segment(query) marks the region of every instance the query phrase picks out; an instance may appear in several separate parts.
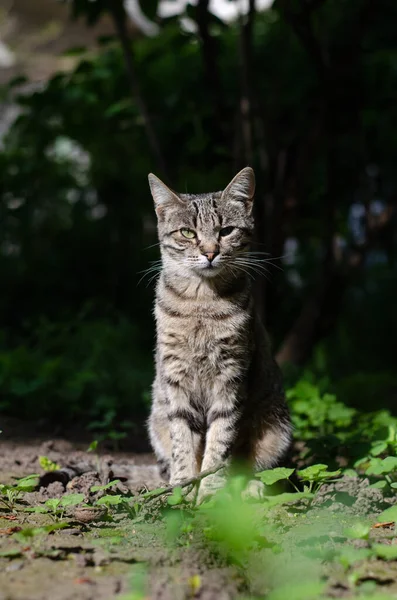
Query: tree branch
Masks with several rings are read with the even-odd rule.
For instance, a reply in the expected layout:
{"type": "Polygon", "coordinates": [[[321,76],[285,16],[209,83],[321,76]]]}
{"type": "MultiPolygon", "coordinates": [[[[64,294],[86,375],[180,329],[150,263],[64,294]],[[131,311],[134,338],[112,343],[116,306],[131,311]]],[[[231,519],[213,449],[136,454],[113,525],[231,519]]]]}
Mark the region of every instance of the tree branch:
{"type": "Polygon", "coordinates": [[[126,14],[122,2],[113,0],[109,4],[111,13],[114,23],[122,48],[127,69],[128,78],[132,97],[142,118],[144,125],[148,142],[157,164],[157,168],[164,177],[168,179],[166,164],[150,115],[143,97],[141,91],[135,68],[133,52],[126,25],[126,14]]]}
{"type": "Polygon", "coordinates": [[[181,483],[177,485],[173,486],[167,486],[167,487],[152,491],[137,497],[133,499],[139,502],[139,499],[148,500],[156,499],[164,495],[169,494],[173,492],[175,488],[184,488],[195,485],[205,478],[211,475],[216,473],[220,470],[224,468],[224,465],[218,465],[217,467],[203,471],[198,475],[192,478],[188,479],[181,483]]]}
{"type": "Polygon", "coordinates": [[[253,129],[251,73],[252,69],[252,38],[255,13],[255,0],[249,0],[249,10],[245,22],[241,16],[240,21],[240,71],[241,85],[240,108],[242,131],[242,135],[244,146],[244,165],[253,163],[253,144],[252,133],[253,129]]]}
{"type": "Polygon", "coordinates": [[[219,122],[220,124],[223,119],[222,105],[220,87],[220,77],[217,64],[218,51],[216,42],[212,36],[209,29],[210,23],[209,0],[198,0],[196,11],[196,22],[201,42],[202,53],[205,77],[210,91],[213,95],[219,122]]]}

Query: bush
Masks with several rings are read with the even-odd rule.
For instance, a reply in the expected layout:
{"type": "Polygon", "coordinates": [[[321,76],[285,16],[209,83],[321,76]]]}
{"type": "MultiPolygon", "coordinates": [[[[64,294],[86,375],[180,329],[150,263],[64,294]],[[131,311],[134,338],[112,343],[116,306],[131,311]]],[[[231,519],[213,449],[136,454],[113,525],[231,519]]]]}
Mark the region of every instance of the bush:
{"type": "Polygon", "coordinates": [[[0,342],[0,410],[22,418],[77,419],[85,421],[102,418],[111,411],[117,415],[142,417],[145,412],[152,373],[151,357],[141,349],[136,326],[125,318],[114,319],[88,320],[83,316],[72,321],[62,322],[53,322],[43,319],[32,330],[27,341],[10,347],[4,337],[0,342]]]}

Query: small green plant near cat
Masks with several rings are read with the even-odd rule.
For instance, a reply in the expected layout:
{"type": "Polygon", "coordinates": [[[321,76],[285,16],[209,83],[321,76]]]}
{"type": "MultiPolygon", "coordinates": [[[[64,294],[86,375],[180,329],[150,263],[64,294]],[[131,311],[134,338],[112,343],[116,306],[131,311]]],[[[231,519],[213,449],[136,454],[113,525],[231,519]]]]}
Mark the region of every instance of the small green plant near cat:
{"type": "Polygon", "coordinates": [[[38,459],[40,466],[44,471],[49,472],[58,470],[62,469],[60,465],[52,461],[46,456],[39,456],[39,459],[38,459]]]}
{"type": "Polygon", "coordinates": [[[23,547],[29,545],[34,551],[36,556],[37,555],[43,554],[42,542],[45,537],[54,532],[69,527],[68,523],[64,522],[59,522],[39,527],[28,527],[16,532],[12,535],[12,539],[14,540],[23,547]]]}
{"type": "Polygon", "coordinates": [[[39,479],[39,475],[33,474],[32,475],[19,479],[15,485],[0,484],[0,503],[8,510],[13,512],[15,509],[17,501],[22,498],[24,493],[33,491],[36,489],[39,479]]]}
{"type": "Polygon", "coordinates": [[[21,497],[21,491],[14,488],[15,487],[4,485],[6,484],[0,484],[0,502],[6,509],[10,511],[14,511],[17,500],[21,497]]]}
{"type": "Polygon", "coordinates": [[[87,449],[87,453],[91,453],[94,455],[96,464],[96,468],[97,472],[100,472],[100,460],[98,452],[97,454],[98,443],[99,445],[99,440],[95,439],[91,443],[87,449]]]}
{"type": "Polygon", "coordinates": [[[68,508],[74,507],[84,502],[85,498],[85,494],[77,493],[75,494],[68,494],[60,498],[50,498],[43,505],[27,508],[26,512],[42,513],[47,514],[57,523],[65,517],[65,513],[68,508]]]}
{"type": "Polygon", "coordinates": [[[277,502],[277,499],[280,495],[280,501],[283,497],[286,502],[288,497],[297,499],[297,493],[302,499],[306,493],[306,497],[312,497],[320,488],[325,483],[329,483],[335,481],[341,474],[341,470],[329,471],[327,465],[323,464],[316,464],[304,469],[298,470],[296,472],[300,480],[304,483],[303,492],[291,481],[291,477],[295,471],[293,468],[275,468],[257,473],[256,477],[262,481],[268,489],[268,499],[273,503],[277,502]],[[282,481],[288,482],[294,488],[296,493],[291,494],[273,495],[273,486],[282,481]]]}
{"type": "Polygon", "coordinates": [[[299,380],[294,387],[287,390],[286,394],[292,413],[292,419],[295,430],[295,435],[298,439],[305,440],[337,433],[347,433],[348,428],[353,424],[353,420],[357,414],[356,410],[347,406],[341,402],[338,402],[335,395],[321,392],[319,385],[306,380],[299,380]]]}
{"type": "Polygon", "coordinates": [[[329,471],[327,465],[323,464],[316,464],[297,471],[297,475],[304,483],[304,491],[308,491],[310,493],[316,493],[326,483],[331,483],[341,476],[341,470],[329,471]]]}
{"type": "Polygon", "coordinates": [[[383,436],[381,435],[382,429],[379,433],[376,439],[371,442],[371,446],[367,455],[357,460],[354,465],[355,469],[361,471],[372,479],[377,479],[371,486],[380,489],[397,490],[397,427],[392,421],[387,428],[383,428],[383,436]]]}

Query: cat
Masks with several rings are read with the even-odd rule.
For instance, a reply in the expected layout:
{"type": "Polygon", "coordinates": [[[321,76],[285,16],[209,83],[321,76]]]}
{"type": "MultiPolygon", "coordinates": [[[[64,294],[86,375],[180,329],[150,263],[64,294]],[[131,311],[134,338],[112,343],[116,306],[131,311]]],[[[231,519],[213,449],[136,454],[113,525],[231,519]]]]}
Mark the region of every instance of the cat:
{"type": "MultiPolygon", "coordinates": [[[[247,167],[240,171],[222,192],[192,195],[174,192],[152,173],[148,178],[157,216],[162,265],[156,288],[155,314],[157,330],[156,365],[151,412],[148,423],[149,437],[158,461],[161,474],[172,486],[196,476],[202,471],[214,469],[219,465],[229,465],[232,459],[244,461],[254,469],[260,470],[275,466],[289,449],[291,438],[291,426],[279,369],[272,357],[267,334],[255,309],[251,286],[251,270],[256,264],[249,250],[254,231],[253,204],[255,177],[252,169],[247,167]]],[[[224,484],[224,470],[203,479],[198,492],[200,502],[224,484]]]]}

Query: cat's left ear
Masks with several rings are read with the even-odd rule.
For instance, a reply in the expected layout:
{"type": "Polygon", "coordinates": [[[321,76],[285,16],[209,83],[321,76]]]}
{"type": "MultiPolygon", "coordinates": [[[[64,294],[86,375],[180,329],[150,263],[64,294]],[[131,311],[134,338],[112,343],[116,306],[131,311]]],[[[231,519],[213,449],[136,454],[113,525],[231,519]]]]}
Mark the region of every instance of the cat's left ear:
{"type": "Polygon", "coordinates": [[[253,169],[250,167],[246,167],[239,172],[228,185],[222,194],[222,198],[243,202],[250,213],[252,211],[253,199],[255,191],[255,177],[253,169]]]}

